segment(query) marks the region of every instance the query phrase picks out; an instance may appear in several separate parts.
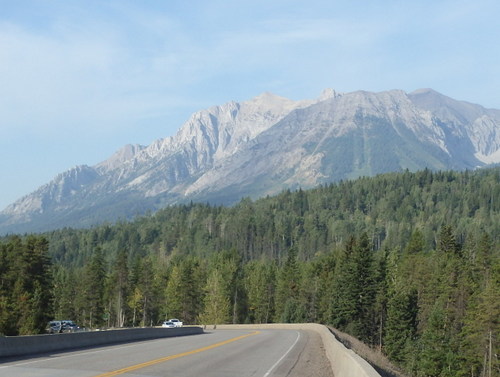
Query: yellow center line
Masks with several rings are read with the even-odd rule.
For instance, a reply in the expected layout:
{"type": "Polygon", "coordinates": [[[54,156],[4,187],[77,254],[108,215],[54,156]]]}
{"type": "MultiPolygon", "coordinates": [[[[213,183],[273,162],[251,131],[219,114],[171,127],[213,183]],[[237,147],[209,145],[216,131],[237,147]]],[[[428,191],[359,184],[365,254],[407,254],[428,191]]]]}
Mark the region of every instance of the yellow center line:
{"type": "Polygon", "coordinates": [[[100,374],[94,377],[108,377],[115,376],[150,366],[170,360],[194,354],[198,353],[222,346],[235,341],[243,339],[247,337],[255,335],[260,333],[260,331],[256,331],[249,334],[247,334],[233,338],[217,343],[201,348],[161,358],[138,364],[134,365],[124,368],[113,371],[100,374]]]}

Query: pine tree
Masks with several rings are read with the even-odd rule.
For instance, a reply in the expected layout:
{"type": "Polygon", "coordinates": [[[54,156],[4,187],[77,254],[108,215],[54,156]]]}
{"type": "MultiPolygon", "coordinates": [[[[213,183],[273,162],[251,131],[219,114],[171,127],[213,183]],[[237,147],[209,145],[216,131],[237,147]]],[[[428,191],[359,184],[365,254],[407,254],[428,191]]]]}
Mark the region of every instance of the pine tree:
{"type": "Polygon", "coordinates": [[[167,317],[174,318],[172,317],[184,318],[186,313],[183,313],[184,303],[183,296],[184,298],[184,289],[182,276],[182,272],[181,266],[177,265],[173,267],[169,277],[165,292],[166,299],[165,312],[165,320],[167,317]]]}
{"type": "Polygon", "coordinates": [[[149,323],[154,323],[154,318],[158,311],[160,298],[157,287],[158,279],[158,274],[151,260],[148,258],[140,261],[138,286],[142,294],[142,301],[141,312],[142,316],[140,325],[145,326],[149,323]]]}
{"type": "Polygon", "coordinates": [[[127,319],[128,309],[129,281],[128,254],[124,249],[120,249],[117,254],[108,283],[109,301],[110,305],[109,309],[113,311],[115,319],[114,322],[116,327],[124,327],[127,319]]]}
{"type": "Polygon", "coordinates": [[[230,316],[230,312],[231,304],[227,285],[227,281],[221,269],[215,268],[210,271],[205,289],[204,310],[200,317],[200,322],[204,324],[212,324],[214,325],[228,323],[230,316]]]}
{"type": "Polygon", "coordinates": [[[332,312],[331,314],[332,307],[331,303],[332,299],[332,293],[334,292],[335,274],[335,270],[337,262],[337,256],[335,252],[331,252],[324,257],[319,263],[320,264],[319,279],[318,304],[318,322],[323,323],[331,323],[332,312]]]}
{"type": "Polygon", "coordinates": [[[12,270],[13,265],[12,246],[12,242],[5,244],[0,244],[0,335],[13,335],[16,333],[13,313],[15,313],[13,309],[13,299],[12,290],[14,279],[14,274],[12,270]]]}
{"type": "MultiPolygon", "coordinates": [[[[471,373],[478,376],[492,377],[496,375],[500,375],[500,362],[497,355],[500,355],[500,260],[497,253],[497,259],[493,262],[491,266],[484,266],[482,259],[477,262],[485,267],[484,280],[480,285],[469,301],[469,306],[462,331],[462,341],[461,354],[464,361],[462,371],[465,376],[471,373]]],[[[483,255],[489,255],[490,251],[482,250],[483,255]]],[[[484,238],[481,247],[483,248],[488,247],[484,243],[484,238]]]]}
{"type": "Polygon", "coordinates": [[[386,354],[394,361],[403,364],[408,360],[408,356],[411,345],[415,340],[417,328],[417,315],[418,311],[416,291],[407,292],[403,286],[397,286],[389,299],[387,311],[387,320],[385,329],[384,344],[386,354]]]}
{"type": "Polygon", "coordinates": [[[278,274],[278,278],[276,287],[275,310],[275,320],[278,322],[288,323],[301,322],[304,316],[304,309],[300,305],[300,290],[302,275],[297,260],[297,252],[295,248],[290,248],[287,259],[285,263],[281,268],[278,274]]]}
{"type": "Polygon", "coordinates": [[[439,236],[438,251],[446,254],[451,255],[458,254],[460,250],[459,246],[453,233],[453,228],[449,225],[444,225],[441,229],[439,236]]]}
{"type": "Polygon", "coordinates": [[[345,330],[347,326],[355,315],[356,311],[356,293],[353,287],[356,282],[354,265],[353,261],[356,244],[356,240],[352,235],[343,248],[336,266],[333,284],[331,307],[329,312],[331,317],[329,321],[334,327],[345,330]]]}
{"type": "MultiPolygon", "coordinates": [[[[83,310],[85,310],[85,316],[83,325],[92,328],[98,327],[104,325],[105,311],[105,305],[104,301],[106,276],[106,268],[103,251],[102,251],[101,247],[96,247],[89,263],[84,267],[83,274],[83,284],[82,288],[83,300],[83,310]]],[[[117,281],[118,284],[124,284],[121,281],[117,281]]],[[[115,270],[115,277],[118,273],[115,270]]]]}
{"type": "Polygon", "coordinates": [[[412,234],[410,239],[407,244],[405,250],[408,253],[412,254],[416,254],[421,252],[424,251],[425,247],[425,243],[424,236],[420,229],[416,229],[412,234]]]}
{"type": "Polygon", "coordinates": [[[355,266],[355,275],[353,288],[356,296],[356,312],[351,324],[353,334],[357,335],[361,338],[369,341],[373,337],[375,330],[373,327],[373,307],[375,296],[375,272],[373,264],[373,256],[372,248],[366,233],[363,233],[360,238],[358,247],[355,248],[354,260],[355,266]]]}
{"type": "Polygon", "coordinates": [[[11,237],[5,246],[0,247],[0,295],[0,306],[3,310],[0,314],[0,332],[9,335],[25,335],[43,332],[48,321],[53,315],[53,302],[52,289],[53,279],[50,260],[48,254],[49,243],[45,237],[32,235],[23,240],[17,236],[11,237]]]}
{"type": "Polygon", "coordinates": [[[172,269],[166,288],[166,303],[164,313],[165,317],[182,319],[184,323],[196,324],[203,307],[204,297],[203,287],[206,281],[203,270],[198,259],[192,257],[188,257],[178,262],[172,269]]]}
{"type": "Polygon", "coordinates": [[[54,300],[54,319],[70,319],[77,320],[80,325],[84,325],[84,320],[79,315],[79,309],[85,306],[81,302],[83,283],[82,285],[76,275],[82,275],[73,269],[69,269],[59,265],[53,267],[53,274],[54,278],[52,288],[54,300]]]}
{"type": "Polygon", "coordinates": [[[24,244],[18,245],[19,249],[14,251],[20,254],[16,271],[17,275],[17,279],[14,285],[14,296],[18,301],[16,310],[18,310],[19,316],[17,320],[17,327],[19,334],[24,335],[44,332],[47,323],[51,318],[53,314],[52,304],[53,300],[52,293],[52,276],[50,268],[51,263],[48,254],[48,248],[49,246],[47,238],[36,236],[28,236],[24,244]]]}
{"type": "Polygon", "coordinates": [[[373,257],[370,243],[367,234],[365,233],[360,236],[359,242],[353,237],[347,243],[342,260],[338,267],[338,275],[336,280],[333,304],[333,322],[334,326],[344,329],[351,334],[365,340],[373,339],[376,330],[373,326],[373,308],[375,296],[375,273],[373,267],[373,257]]]}
{"type": "Polygon", "coordinates": [[[274,264],[264,261],[251,261],[245,265],[245,290],[247,295],[248,305],[248,311],[247,320],[252,323],[267,323],[271,321],[273,313],[275,285],[275,268],[274,264]]]}
{"type": "Polygon", "coordinates": [[[435,376],[452,377],[457,375],[457,369],[459,365],[458,360],[458,353],[454,351],[453,342],[449,335],[446,315],[442,302],[437,301],[431,311],[427,326],[424,330],[419,343],[420,351],[417,356],[418,364],[417,362],[418,375],[427,376],[435,376]]]}

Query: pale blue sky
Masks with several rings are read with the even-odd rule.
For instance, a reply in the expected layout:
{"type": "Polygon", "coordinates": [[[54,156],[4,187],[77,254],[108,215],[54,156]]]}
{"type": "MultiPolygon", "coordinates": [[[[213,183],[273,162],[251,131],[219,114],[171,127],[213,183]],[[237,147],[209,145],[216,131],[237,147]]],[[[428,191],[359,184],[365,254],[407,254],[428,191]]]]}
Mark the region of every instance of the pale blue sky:
{"type": "Polygon", "coordinates": [[[343,93],[358,90],[378,91],[400,89],[410,92],[427,86],[451,97],[500,109],[500,21],[500,2],[496,0],[422,0],[307,1],[281,0],[224,1],[80,0],[0,0],[0,170],[1,174],[0,209],[48,182],[57,174],[79,164],[94,165],[110,156],[115,150],[128,143],[150,144],[155,139],[173,135],[192,112],[232,100],[243,101],[267,91],[293,99],[316,98],[327,86],[343,93]]]}

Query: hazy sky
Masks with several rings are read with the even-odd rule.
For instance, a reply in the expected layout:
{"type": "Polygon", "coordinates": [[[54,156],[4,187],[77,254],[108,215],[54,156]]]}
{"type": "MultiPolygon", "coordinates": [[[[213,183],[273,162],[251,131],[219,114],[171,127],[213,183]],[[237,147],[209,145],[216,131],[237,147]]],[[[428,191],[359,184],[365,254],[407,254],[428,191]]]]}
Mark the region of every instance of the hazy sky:
{"type": "Polygon", "coordinates": [[[343,93],[358,90],[378,91],[400,89],[410,92],[419,88],[430,87],[448,96],[494,108],[500,108],[500,2],[496,0],[401,0],[287,1],[275,0],[190,1],[116,0],[0,0],[0,209],[48,182],[58,174],[76,165],[93,165],[107,158],[125,144],[148,144],[156,139],[173,135],[193,112],[232,100],[244,101],[266,91],[294,99],[316,98],[327,86],[343,93]]]}

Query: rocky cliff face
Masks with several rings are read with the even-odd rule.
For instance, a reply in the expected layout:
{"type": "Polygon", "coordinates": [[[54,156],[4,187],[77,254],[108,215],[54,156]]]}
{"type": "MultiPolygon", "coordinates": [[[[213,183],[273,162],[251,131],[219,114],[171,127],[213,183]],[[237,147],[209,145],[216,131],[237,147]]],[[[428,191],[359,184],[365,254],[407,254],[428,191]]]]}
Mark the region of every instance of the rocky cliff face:
{"type": "Polygon", "coordinates": [[[430,89],[422,89],[409,94],[396,90],[381,93],[359,92],[339,94],[327,89],[317,100],[294,101],[267,93],[242,103],[231,102],[194,113],[175,136],[158,140],[147,146],[127,145],[97,166],[79,166],[59,175],[51,182],[12,204],[0,213],[0,232],[44,230],[64,226],[86,226],[103,221],[129,217],[170,204],[196,200],[230,204],[244,196],[257,197],[278,192],[286,188],[308,188],[324,183],[404,169],[471,169],[500,161],[500,112],[446,97],[430,89]]]}

